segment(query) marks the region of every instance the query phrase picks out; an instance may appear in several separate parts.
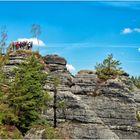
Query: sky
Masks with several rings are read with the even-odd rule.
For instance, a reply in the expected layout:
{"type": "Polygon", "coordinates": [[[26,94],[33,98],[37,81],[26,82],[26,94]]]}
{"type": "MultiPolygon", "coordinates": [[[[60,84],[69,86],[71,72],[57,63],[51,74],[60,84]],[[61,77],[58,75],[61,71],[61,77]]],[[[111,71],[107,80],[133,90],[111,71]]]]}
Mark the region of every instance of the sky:
{"type": "Polygon", "coordinates": [[[138,76],[140,75],[140,2],[109,2],[102,1],[98,2],[92,1],[87,2],[69,1],[70,2],[63,1],[59,2],[55,1],[51,2],[37,2],[33,1],[27,2],[12,2],[0,2],[0,27],[7,26],[8,36],[7,44],[13,41],[19,40],[30,40],[34,41],[34,45],[33,50],[39,50],[43,56],[50,54],[57,54],[65,58],[66,58],[68,64],[67,66],[70,71],[74,74],[83,69],[89,69],[94,70],[96,63],[99,63],[110,54],[112,53],[115,59],[120,60],[122,64],[122,68],[131,75],[138,76]],[[41,26],[42,34],[38,37],[39,41],[39,46],[36,46],[37,44],[35,39],[30,32],[32,24],[38,24],[41,26]]]}

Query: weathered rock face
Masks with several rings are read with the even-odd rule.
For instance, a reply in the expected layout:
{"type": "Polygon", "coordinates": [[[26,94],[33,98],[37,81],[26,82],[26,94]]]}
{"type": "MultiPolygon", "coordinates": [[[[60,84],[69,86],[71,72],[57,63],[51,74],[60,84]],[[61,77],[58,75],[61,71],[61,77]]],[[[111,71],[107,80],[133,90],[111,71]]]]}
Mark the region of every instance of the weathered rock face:
{"type": "MultiPolygon", "coordinates": [[[[79,139],[87,138],[92,139],[122,139],[126,138],[129,139],[131,138],[140,139],[140,124],[136,116],[137,116],[136,112],[140,110],[140,90],[135,87],[132,82],[127,75],[122,76],[115,79],[111,79],[104,82],[100,82],[97,76],[94,71],[84,70],[80,71],[74,77],[66,68],[66,63],[67,63],[65,59],[56,55],[48,55],[44,58],[44,62],[47,64],[46,69],[48,73],[48,80],[44,88],[53,98],[54,92],[54,88],[53,79],[57,77],[60,81],[59,85],[57,88],[57,101],[63,101],[65,104],[65,108],[57,108],[57,122],[58,128],[62,130],[62,132],[69,136],[70,138],[79,139]]],[[[9,62],[6,66],[7,73],[15,67],[15,64],[22,62],[24,58],[21,58],[21,56],[11,56],[9,62]]],[[[50,105],[50,107],[45,110],[43,116],[49,120],[53,123],[53,101],[50,105]]]]}
{"type": "Polygon", "coordinates": [[[57,55],[48,55],[44,57],[44,61],[48,66],[51,72],[52,71],[62,71],[60,72],[66,71],[66,67],[65,67],[67,62],[66,61],[64,58],[60,57],[57,55]]]}
{"type": "Polygon", "coordinates": [[[49,68],[48,83],[46,85],[46,89],[51,90],[53,89],[53,85],[52,82],[53,78],[55,78],[59,79],[59,86],[60,84],[59,88],[62,88],[63,92],[66,88],[67,91],[70,91],[70,88],[73,83],[73,77],[69,71],[67,70],[66,65],[67,63],[65,59],[61,57],[60,57],[57,55],[46,55],[48,56],[44,57],[44,60],[47,65],[47,68],[49,68]]]}
{"type": "Polygon", "coordinates": [[[96,89],[98,80],[99,80],[97,76],[93,71],[80,71],[75,77],[73,81],[74,84],[73,85],[71,88],[71,90],[74,94],[78,94],[83,95],[81,94],[86,95],[86,94],[89,95],[95,94],[94,93],[96,89]]]}
{"type": "Polygon", "coordinates": [[[57,55],[48,55],[44,57],[44,62],[45,60],[46,64],[55,64],[62,65],[66,65],[67,61],[63,58],[57,55]]]}
{"type": "MultiPolygon", "coordinates": [[[[47,56],[46,63],[50,69],[50,74],[58,77],[61,79],[61,83],[58,89],[58,100],[64,101],[67,107],[65,110],[58,109],[57,115],[58,127],[72,138],[80,139],[84,138],[97,139],[103,138],[108,139],[112,139],[135,138],[140,138],[140,134],[139,125],[140,125],[136,117],[136,111],[140,109],[140,90],[137,89],[127,75],[113,79],[108,80],[105,82],[100,83],[98,78],[94,71],[84,70],[80,71],[76,76],[72,76],[66,69],[66,62],[63,58],[58,58],[58,56],[47,56]],[[55,64],[55,68],[51,67],[55,64]]],[[[44,115],[49,119],[53,121],[53,110],[51,107],[50,110],[47,110],[44,115]]],[[[53,97],[53,88],[50,88],[51,86],[45,90],[50,90],[53,97]]],[[[49,80],[50,85],[52,84],[49,80]]]]}
{"type": "MultiPolygon", "coordinates": [[[[136,103],[134,99],[135,88],[133,84],[128,77],[120,77],[115,79],[109,80],[101,84],[99,91],[101,94],[101,95],[96,97],[93,103],[94,109],[97,114],[105,124],[109,126],[110,130],[111,130],[116,133],[118,137],[122,139],[125,138],[140,138],[140,132],[137,126],[139,122],[137,121],[136,116],[136,111],[138,108],[136,103]]],[[[140,95],[140,91],[138,91],[139,93],[140,95]]]]}
{"type": "Polygon", "coordinates": [[[46,131],[44,127],[42,127],[38,126],[38,127],[31,128],[27,133],[24,138],[25,139],[47,139],[47,136],[45,131],[46,131]]]}
{"type": "Polygon", "coordinates": [[[17,54],[13,52],[13,53],[10,54],[9,57],[8,61],[4,67],[4,70],[8,78],[8,79],[12,79],[14,75],[13,70],[18,67],[16,66],[18,65],[23,62],[24,62],[24,61],[26,57],[26,55],[23,55],[17,54]]]}

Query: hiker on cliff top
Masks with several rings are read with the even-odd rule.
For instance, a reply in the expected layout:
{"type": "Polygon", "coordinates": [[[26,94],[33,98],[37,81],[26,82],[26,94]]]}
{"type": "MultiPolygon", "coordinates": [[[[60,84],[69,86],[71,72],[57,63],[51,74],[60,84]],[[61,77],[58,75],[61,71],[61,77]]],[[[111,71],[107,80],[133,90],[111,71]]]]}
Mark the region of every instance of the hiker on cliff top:
{"type": "Polygon", "coordinates": [[[17,41],[18,42],[12,42],[10,45],[8,50],[11,51],[15,51],[20,49],[21,50],[31,50],[33,45],[33,44],[34,43],[25,41],[21,42],[17,41]]]}
{"type": "Polygon", "coordinates": [[[20,47],[20,43],[18,42],[16,42],[16,45],[15,46],[17,51],[20,47]]]}
{"type": "Polygon", "coordinates": [[[32,48],[33,43],[32,42],[28,42],[27,49],[29,50],[33,49],[32,48]]]}

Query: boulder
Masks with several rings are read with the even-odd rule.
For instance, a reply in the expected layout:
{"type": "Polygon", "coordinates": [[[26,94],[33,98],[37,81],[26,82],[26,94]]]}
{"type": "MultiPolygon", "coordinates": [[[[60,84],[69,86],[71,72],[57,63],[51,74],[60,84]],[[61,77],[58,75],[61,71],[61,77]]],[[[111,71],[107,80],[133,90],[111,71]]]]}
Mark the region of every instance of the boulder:
{"type": "Polygon", "coordinates": [[[44,58],[44,62],[47,64],[53,64],[66,65],[67,63],[67,62],[64,58],[57,55],[46,55],[44,58]]]}
{"type": "Polygon", "coordinates": [[[47,139],[47,136],[45,131],[46,131],[44,127],[40,126],[36,126],[38,127],[34,127],[29,130],[24,137],[24,139],[47,139]]]}

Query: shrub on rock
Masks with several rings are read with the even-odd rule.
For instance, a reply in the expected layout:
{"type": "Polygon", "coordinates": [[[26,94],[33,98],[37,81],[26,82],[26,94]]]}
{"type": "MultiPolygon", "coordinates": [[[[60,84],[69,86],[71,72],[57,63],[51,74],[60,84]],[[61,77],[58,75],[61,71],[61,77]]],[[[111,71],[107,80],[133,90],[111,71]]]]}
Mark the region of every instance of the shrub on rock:
{"type": "Polygon", "coordinates": [[[108,56],[108,57],[104,59],[102,63],[96,64],[95,69],[96,69],[96,73],[100,79],[106,80],[108,79],[115,78],[115,77],[123,74],[125,72],[123,72],[121,67],[118,67],[121,65],[120,61],[113,59],[113,55],[111,54],[109,55],[108,56]]]}

